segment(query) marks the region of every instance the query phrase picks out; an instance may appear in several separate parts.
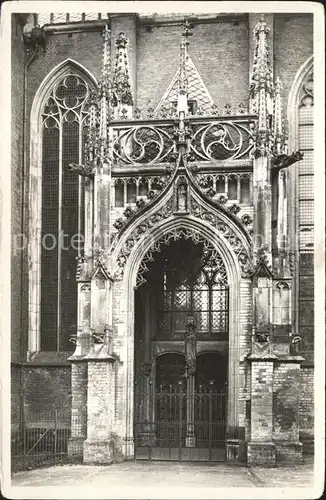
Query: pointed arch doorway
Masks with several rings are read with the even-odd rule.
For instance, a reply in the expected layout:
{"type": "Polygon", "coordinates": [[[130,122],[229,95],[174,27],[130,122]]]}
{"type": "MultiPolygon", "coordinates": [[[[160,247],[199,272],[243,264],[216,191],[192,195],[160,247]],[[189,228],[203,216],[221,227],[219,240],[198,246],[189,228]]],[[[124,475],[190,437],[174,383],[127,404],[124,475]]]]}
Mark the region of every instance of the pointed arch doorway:
{"type": "Polygon", "coordinates": [[[189,460],[216,461],[225,460],[227,416],[228,345],[229,337],[229,286],[224,262],[219,254],[208,241],[194,241],[183,237],[168,241],[157,249],[142,268],[146,270],[135,293],[135,370],[134,417],[135,458],[149,460],[189,460]]]}

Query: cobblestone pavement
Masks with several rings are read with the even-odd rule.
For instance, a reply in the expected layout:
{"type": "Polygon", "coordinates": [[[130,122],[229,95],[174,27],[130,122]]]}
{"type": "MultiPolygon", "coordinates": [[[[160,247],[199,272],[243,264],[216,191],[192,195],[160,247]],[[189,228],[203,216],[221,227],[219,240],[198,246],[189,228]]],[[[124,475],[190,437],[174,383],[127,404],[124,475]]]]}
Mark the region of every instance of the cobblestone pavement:
{"type": "Polygon", "coordinates": [[[280,467],[269,469],[258,467],[252,468],[223,463],[215,464],[203,463],[167,462],[146,462],[132,461],[108,466],[68,465],[45,468],[15,473],[12,478],[12,486],[21,487],[27,492],[26,487],[47,486],[72,486],[85,487],[85,495],[89,488],[107,488],[107,498],[215,498],[217,488],[231,487],[236,488],[248,488],[275,487],[279,488],[294,487],[311,488],[313,480],[313,463],[311,459],[301,465],[280,467]]]}

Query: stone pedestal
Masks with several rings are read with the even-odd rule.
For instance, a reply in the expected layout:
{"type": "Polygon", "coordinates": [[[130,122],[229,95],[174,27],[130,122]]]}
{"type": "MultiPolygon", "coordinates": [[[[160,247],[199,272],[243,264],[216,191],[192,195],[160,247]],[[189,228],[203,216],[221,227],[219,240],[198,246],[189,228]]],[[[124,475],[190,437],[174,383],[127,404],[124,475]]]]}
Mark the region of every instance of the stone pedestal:
{"type": "Polygon", "coordinates": [[[92,351],[85,358],[88,365],[88,373],[87,396],[88,404],[87,427],[87,438],[84,442],[83,451],[83,459],[84,463],[110,463],[123,459],[121,451],[121,446],[120,439],[112,430],[114,419],[115,397],[115,385],[114,366],[115,358],[108,353],[109,347],[105,342],[104,344],[95,344],[92,351]]]}
{"type": "Polygon", "coordinates": [[[253,354],[248,358],[251,362],[251,438],[247,448],[247,461],[248,465],[261,465],[273,468],[276,464],[276,452],[275,445],[273,441],[273,367],[276,356],[265,351],[265,354],[253,354]]]}
{"type": "Polygon", "coordinates": [[[258,442],[252,441],[248,443],[247,450],[247,461],[248,465],[254,466],[275,467],[276,463],[276,455],[275,444],[272,442],[258,442]]]}
{"type": "Polygon", "coordinates": [[[71,436],[68,443],[68,456],[72,459],[82,459],[83,455],[83,443],[87,436],[87,363],[80,361],[72,363],[71,372],[72,400],[71,429],[71,436]]]}
{"type": "MultiPolygon", "coordinates": [[[[75,353],[68,359],[72,362],[71,371],[71,387],[72,399],[71,422],[71,436],[68,443],[68,456],[73,460],[83,459],[83,443],[87,436],[87,362],[83,359],[90,346],[90,335],[81,328],[77,333],[75,353]]],[[[84,288],[89,285],[82,285],[84,288]]]]}

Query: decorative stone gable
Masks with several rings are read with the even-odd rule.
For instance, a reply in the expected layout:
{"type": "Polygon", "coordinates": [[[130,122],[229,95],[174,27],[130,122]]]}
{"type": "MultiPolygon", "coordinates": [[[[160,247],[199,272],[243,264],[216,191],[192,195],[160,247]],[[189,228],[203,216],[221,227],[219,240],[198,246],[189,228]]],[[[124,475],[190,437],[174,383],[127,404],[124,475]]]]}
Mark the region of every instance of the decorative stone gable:
{"type": "MultiPolygon", "coordinates": [[[[208,91],[197,69],[190,56],[188,56],[185,63],[187,79],[188,79],[188,100],[191,103],[196,103],[197,109],[203,112],[203,113],[213,105],[213,100],[208,91]]],[[[159,114],[164,109],[168,110],[176,106],[178,95],[178,84],[180,76],[180,67],[175,74],[169,86],[156,109],[155,110],[155,115],[159,114]]]]}

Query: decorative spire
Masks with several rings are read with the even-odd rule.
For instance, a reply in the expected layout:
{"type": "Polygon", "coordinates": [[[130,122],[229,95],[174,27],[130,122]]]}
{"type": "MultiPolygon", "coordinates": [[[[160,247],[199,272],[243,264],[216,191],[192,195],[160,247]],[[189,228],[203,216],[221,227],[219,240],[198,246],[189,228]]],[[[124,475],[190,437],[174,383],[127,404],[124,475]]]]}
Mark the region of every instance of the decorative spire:
{"type": "Polygon", "coordinates": [[[283,114],[281,93],[283,89],[283,86],[279,77],[275,81],[274,104],[274,112],[273,135],[273,154],[276,156],[286,153],[286,138],[285,134],[283,114]]]}
{"type": "Polygon", "coordinates": [[[110,32],[107,24],[103,31],[103,38],[104,42],[103,47],[103,59],[101,75],[99,86],[99,154],[100,160],[104,160],[106,158],[108,151],[108,124],[110,119],[112,96],[112,85],[110,71],[110,32]]]}
{"type": "Polygon", "coordinates": [[[187,21],[183,25],[183,31],[181,35],[183,37],[180,46],[180,65],[178,85],[178,94],[177,111],[178,113],[182,112],[186,115],[188,112],[188,105],[187,101],[188,93],[188,82],[186,66],[187,61],[188,57],[188,48],[189,44],[188,37],[192,35],[192,31],[193,25],[187,21]]]}
{"type": "Polygon", "coordinates": [[[133,100],[130,81],[129,66],[127,48],[128,41],[123,32],[121,32],[118,37],[116,41],[116,46],[117,48],[116,53],[115,70],[113,80],[113,88],[114,106],[117,106],[119,108],[122,106],[133,106],[133,100]]]}
{"type": "Polygon", "coordinates": [[[97,92],[92,88],[90,96],[89,119],[89,125],[87,141],[86,142],[84,154],[85,156],[84,160],[85,164],[93,165],[97,157],[97,149],[98,145],[97,138],[97,118],[98,102],[97,97],[98,99],[97,92]]]}
{"type": "Polygon", "coordinates": [[[267,38],[268,38],[269,29],[263,16],[254,28],[254,33],[256,44],[252,71],[252,75],[250,88],[251,108],[254,113],[258,114],[258,121],[256,143],[257,151],[261,155],[266,155],[269,150],[269,116],[271,112],[273,89],[271,61],[270,62],[267,38]]]}

